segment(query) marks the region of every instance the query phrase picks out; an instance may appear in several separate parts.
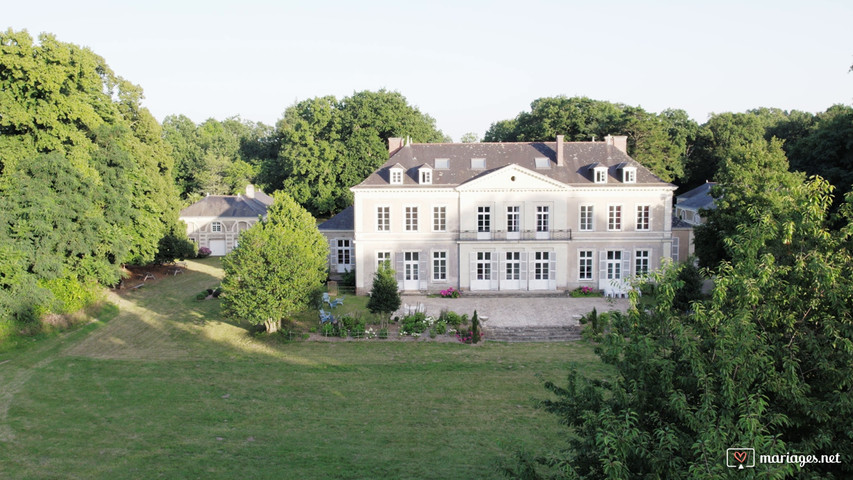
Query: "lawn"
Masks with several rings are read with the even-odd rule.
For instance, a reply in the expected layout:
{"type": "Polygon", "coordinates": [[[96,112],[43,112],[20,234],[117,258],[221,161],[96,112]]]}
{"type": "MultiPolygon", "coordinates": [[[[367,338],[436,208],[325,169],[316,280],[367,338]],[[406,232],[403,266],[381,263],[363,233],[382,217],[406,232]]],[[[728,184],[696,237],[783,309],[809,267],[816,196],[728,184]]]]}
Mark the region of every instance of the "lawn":
{"type": "Polygon", "coordinates": [[[190,262],[187,274],[159,279],[131,293],[109,296],[119,310],[105,309],[106,322],[98,322],[24,349],[0,354],[0,478],[107,478],[111,479],[182,478],[353,478],[501,478],[495,467],[519,445],[537,453],[560,447],[565,432],[551,415],[535,408],[536,400],[548,397],[537,374],[547,379],[563,379],[572,362],[600,376],[605,371],[588,346],[582,343],[556,344],[505,344],[488,342],[479,346],[423,341],[365,340],[345,342],[273,342],[252,336],[245,327],[220,320],[218,300],[196,301],[197,292],[216,285],[222,273],[217,258],[190,262]]]}

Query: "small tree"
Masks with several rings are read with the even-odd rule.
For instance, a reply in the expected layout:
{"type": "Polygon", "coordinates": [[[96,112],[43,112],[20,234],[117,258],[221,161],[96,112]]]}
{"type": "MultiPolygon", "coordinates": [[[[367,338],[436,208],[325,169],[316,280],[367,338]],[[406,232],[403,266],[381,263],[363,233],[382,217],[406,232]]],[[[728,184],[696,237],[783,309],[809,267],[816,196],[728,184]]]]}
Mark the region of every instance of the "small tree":
{"type": "Polygon", "coordinates": [[[326,274],[328,246],[324,236],[317,229],[315,219],[288,195],[281,193],[275,195],[275,200],[269,210],[267,219],[258,223],[240,235],[239,246],[226,256],[223,262],[225,277],[222,283],[223,310],[228,315],[249,321],[253,325],[264,324],[268,333],[277,331],[283,318],[306,307],[309,303],[313,292],[321,286],[326,274]]]}
{"type": "Polygon", "coordinates": [[[373,286],[370,293],[370,297],[367,304],[367,308],[373,313],[377,313],[382,314],[383,320],[383,325],[390,313],[397,310],[400,306],[401,302],[394,270],[390,268],[389,262],[385,260],[378,268],[374,276],[373,286]]]}

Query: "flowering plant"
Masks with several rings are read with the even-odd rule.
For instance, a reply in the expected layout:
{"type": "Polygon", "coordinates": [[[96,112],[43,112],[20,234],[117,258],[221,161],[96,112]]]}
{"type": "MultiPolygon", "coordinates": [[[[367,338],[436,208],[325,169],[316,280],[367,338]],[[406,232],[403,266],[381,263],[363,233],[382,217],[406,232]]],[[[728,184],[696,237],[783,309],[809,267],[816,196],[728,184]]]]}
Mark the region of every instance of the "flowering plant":
{"type": "Polygon", "coordinates": [[[440,295],[445,298],[459,298],[461,294],[460,293],[460,292],[452,287],[447,288],[447,289],[440,291],[440,295]]]}
{"type": "Polygon", "coordinates": [[[202,247],[198,249],[197,256],[199,258],[205,258],[209,256],[212,252],[209,247],[202,247]]]}
{"type": "Polygon", "coordinates": [[[571,297],[593,297],[601,295],[600,291],[588,286],[579,287],[571,292],[571,297]]]}

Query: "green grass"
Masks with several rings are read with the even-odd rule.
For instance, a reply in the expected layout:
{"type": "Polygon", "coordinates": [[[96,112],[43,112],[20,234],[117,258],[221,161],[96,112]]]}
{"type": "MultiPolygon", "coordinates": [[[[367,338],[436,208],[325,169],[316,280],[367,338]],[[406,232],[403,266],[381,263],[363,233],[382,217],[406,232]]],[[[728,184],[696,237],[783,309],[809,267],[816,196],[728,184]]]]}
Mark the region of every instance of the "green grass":
{"type": "MultiPolygon", "coordinates": [[[[455,343],[381,341],[276,343],[254,338],[245,327],[219,319],[218,301],[195,301],[196,292],[219,283],[219,259],[190,262],[190,272],[160,281],[123,297],[111,297],[120,312],[107,322],[97,322],[41,343],[36,347],[0,355],[0,478],[214,479],[219,478],[353,478],[501,478],[494,466],[520,446],[537,453],[560,447],[565,432],[552,416],[534,407],[537,400],[548,397],[538,376],[559,381],[573,362],[597,376],[606,372],[586,344],[486,344],[474,347],[455,343]]],[[[356,309],[362,299],[348,297],[345,306],[356,309]]]]}

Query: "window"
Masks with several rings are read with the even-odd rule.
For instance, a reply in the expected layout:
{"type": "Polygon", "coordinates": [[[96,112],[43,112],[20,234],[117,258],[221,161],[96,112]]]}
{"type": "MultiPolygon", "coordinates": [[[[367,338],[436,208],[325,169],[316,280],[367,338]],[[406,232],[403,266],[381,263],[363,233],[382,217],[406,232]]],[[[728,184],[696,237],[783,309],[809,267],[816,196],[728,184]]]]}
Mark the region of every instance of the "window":
{"type": "Polygon", "coordinates": [[[550,252],[535,252],[534,257],[534,280],[549,280],[549,266],[550,252]]]}
{"type": "Polygon", "coordinates": [[[403,182],[403,171],[399,169],[392,169],[391,172],[391,179],[390,183],[393,184],[402,184],[403,182]]]}
{"type": "Polygon", "coordinates": [[[642,275],[646,275],[649,273],[650,265],[650,250],[636,250],[635,255],[635,275],[639,276],[642,275]]]}
{"type": "Polygon", "coordinates": [[[405,207],[405,231],[418,231],[418,207],[405,207]]]}
{"type": "Polygon", "coordinates": [[[551,163],[549,159],[545,157],[536,157],[535,160],[535,168],[538,169],[550,169],[551,167],[551,163]]]}
{"type": "Polygon", "coordinates": [[[623,183],[636,183],[636,168],[632,167],[623,167],[623,183]]]}
{"type": "Polygon", "coordinates": [[[423,184],[431,184],[432,182],[432,171],[429,169],[422,169],[420,172],[420,183],[423,184]]]}
{"type": "Polygon", "coordinates": [[[404,252],[404,280],[410,281],[419,279],[419,252],[404,252]]]}
{"type": "Polygon", "coordinates": [[[616,231],[621,230],[621,205],[610,205],[608,208],[608,230],[612,231],[616,231]]]}
{"type": "Polygon", "coordinates": [[[505,274],[506,280],[520,280],[520,252],[506,252],[505,256],[506,260],[506,270],[505,274]]]}
{"type": "Polygon", "coordinates": [[[351,265],[351,243],[349,239],[337,239],[337,246],[338,264],[345,265],[351,265]]]}
{"type": "Polygon", "coordinates": [[[381,207],[377,207],[377,231],[390,231],[390,207],[386,206],[381,207]]]}
{"type": "Polygon", "coordinates": [[[607,167],[594,167],[594,183],[607,183],[607,167]]]}
{"type": "Polygon", "coordinates": [[[433,281],[447,281],[447,251],[434,251],[433,254],[433,281]]]}
{"type": "Polygon", "coordinates": [[[679,257],[679,237],[673,236],[672,239],[672,259],[676,261],[678,261],[679,257]]]}
{"type": "Polygon", "coordinates": [[[212,222],[211,227],[211,231],[214,232],[222,232],[222,223],[220,222],[212,222]]]}
{"type": "Polygon", "coordinates": [[[471,161],[471,169],[485,169],[486,167],[486,159],[484,158],[472,158],[471,161]]]}
{"type": "Polygon", "coordinates": [[[433,231],[440,232],[446,231],[446,206],[434,206],[433,209],[433,231]]]}
{"type": "Polygon", "coordinates": [[[593,231],[593,205],[580,205],[580,222],[579,229],[582,231],[593,231]]]}
{"type": "Polygon", "coordinates": [[[390,266],[391,258],[391,252],[387,251],[381,251],[376,253],[377,264],[377,268],[383,264],[384,262],[388,262],[389,266],[390,266]]]}
{"type": "Polygon", "coordinates": [[[490,206],[479,206],[478,209],[478,232],[490,232],[490,206]]]}
{"type": "Polygon", "coordinates": [[[520,206],[507,206],[507,232],[520,232],[520,206]]]}
{"type": "Polygon", "coordinates": [[[536,232],[545,232],[549,231],[549,206],[536,206],[536,232]]]}
{"type": "Polygon", "coordinates": [[[622,252],[617,250],[608,250],[606,256],[606,262],[607,280],[617,280],[622,278],[621,264],[622,252]]]}
{"type": "Polygon", "coordinates": [[[580,250],[579,253],[579,280],[592,280],[593,276],[593,250],[580,250]]]}
{"type": "Polygon", "coordinates": [[[435,159],[435,169],[449,169],[449,159],[443,158],[439,158],[435,159]]]}
{"type": "Polygon", "coordinates": [[[636,226],[636,230],[650,230],[650,206],[646,205],[638,205],[637,208],[636,226]]]}
{"type": "Polygon", "coordinates": [[[477,252],[476,273],[476,280],[491,280],[491,252],[477,252]]]}

